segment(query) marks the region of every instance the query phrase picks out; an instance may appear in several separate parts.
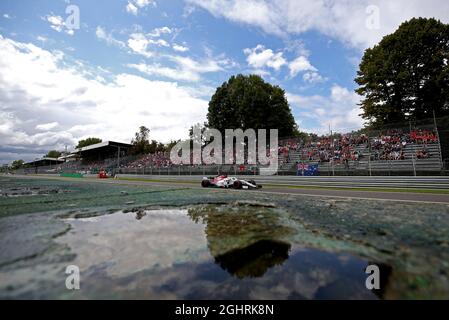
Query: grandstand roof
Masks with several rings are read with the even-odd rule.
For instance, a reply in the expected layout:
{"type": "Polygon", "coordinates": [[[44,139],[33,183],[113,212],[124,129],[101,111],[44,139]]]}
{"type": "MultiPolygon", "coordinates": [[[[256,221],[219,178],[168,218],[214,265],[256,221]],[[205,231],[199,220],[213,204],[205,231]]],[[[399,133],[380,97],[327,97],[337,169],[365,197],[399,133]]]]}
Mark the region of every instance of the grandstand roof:
{"type": "Polygon", "coordinates": [[[80,156],[74,153],[70,153],[72,154],[65,155],[58,158],[60,160],[65,160],[79,157],[80,156]]]}
{"type": "Polygon", "coordinates": [[[32,161],[25,163],[25,165],[34,165],[38,166],[41,165],[45,165],[55,163],[63,163],[64,161],[57,158],[55,158],[43,157],[43,158],[32,161]]]}
{"type": "Polygon", "coordinates": [[[117,147],[124,148],[129,148],[133,145],[130,144],[118,142],[110,141],[107,141],[84,147],[83,148],[75,149],[73,153],[80,153],[97,149],[112,147],[117,148],[117,147]]]}

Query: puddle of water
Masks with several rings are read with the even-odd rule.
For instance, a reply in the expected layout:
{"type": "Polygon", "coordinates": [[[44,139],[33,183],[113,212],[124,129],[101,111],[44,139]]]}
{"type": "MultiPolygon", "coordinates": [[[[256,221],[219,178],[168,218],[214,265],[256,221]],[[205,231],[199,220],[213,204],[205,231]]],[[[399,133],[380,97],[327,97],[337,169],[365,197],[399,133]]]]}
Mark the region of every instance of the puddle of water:
{"type": "Polygon", "coordinates": [[[35,196],[41,195],[39,196],[46,196],[54,194],[60,194],[70,192],[66,190],[57,189],[53,188],[27,187],[21,187],[19,188],[12,188],[0,190],[0,196],[5,197],[10,197],[14,198],[18,197],[35,196]]]}
{"type": "Polygon", "coordinates": [[[68,245],[77,256],[71,264],[79,266],[81,275],[81,290],[74,293],[74,297],[93,298],[201,299],[377,299],[376,295],[365,287],[367,261],[350,255],[333,253],[303,247],[288,242],[280,236],[278,230],[284,231],[280,225],[273,222],[275,208],[250,208],[244,212],[226,207],[221,212],[219,207],[214,213],[202,210],[153,210],[125,213],[121,211],[113,214],[79,219],[66,219],[72,226],[72,231],[58,238],[57,242],[68,245]]]}
{"type": "Polygon", "coordinates": [[[66,219],[72,226],[72,231],[63,237],[59,238],[58,242],[67,243],[78,256],[74,263],[82,269],[87,270],[92,266],[107,265],[106,274],[111,277],[121,277],[144,270],[162,269],[169,268],[176,264],[187,262],[192,259],[205,258],[208,253],[202,226],[194,223],[187,217],[187,210],[163,210],[159,211],[146,211],[144,217],[140,217],[139,212],[133,213],[127,213],[119,212],[114,214],[78,219],[66,219]]]}

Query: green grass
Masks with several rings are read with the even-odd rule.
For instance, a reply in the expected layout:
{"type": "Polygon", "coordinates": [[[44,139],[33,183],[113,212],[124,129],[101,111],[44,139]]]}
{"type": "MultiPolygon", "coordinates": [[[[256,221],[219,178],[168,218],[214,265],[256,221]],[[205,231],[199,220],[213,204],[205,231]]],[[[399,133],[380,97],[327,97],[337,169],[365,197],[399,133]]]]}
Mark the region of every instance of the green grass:
{"type": "Polygon", "coordinates": [[[60,177],[71,178],[83,178],[83,175],[81,174],[75,173],[71,174],[67,173],[62,173],[61,172],[60,177]]]}

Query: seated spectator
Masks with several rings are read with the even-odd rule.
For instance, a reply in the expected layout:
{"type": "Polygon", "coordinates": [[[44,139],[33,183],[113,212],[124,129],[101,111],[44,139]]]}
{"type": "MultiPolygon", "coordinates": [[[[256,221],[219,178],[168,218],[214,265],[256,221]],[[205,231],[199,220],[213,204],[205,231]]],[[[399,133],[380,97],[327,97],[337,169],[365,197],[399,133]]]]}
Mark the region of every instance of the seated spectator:
{"type": "Polygon", "coordinates": [[[419,159],[426,159],[430,157],[430,155],[426,148],[423,148],[423,149],[416,151],[416,158],[419,159]]]}

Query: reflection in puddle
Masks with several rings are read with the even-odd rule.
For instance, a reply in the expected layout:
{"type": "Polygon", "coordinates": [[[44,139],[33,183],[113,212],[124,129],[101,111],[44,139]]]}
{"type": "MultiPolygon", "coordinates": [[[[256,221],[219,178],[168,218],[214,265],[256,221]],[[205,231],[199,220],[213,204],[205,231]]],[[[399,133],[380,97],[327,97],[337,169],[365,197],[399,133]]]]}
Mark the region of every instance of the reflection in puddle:
{"type": "Polygon", "coordinates": [[[188,217],[186,210],[164,210],[160,211],[147,211],[145,216],[140,220],[136,219],[136,213],[127,213],[119,212],[114,214],[78,219],[67,219],[72,225],[73,231],[57,240],[68,244],[77,255],[75,264],[87,270],[96,266],[107,266],[105,271],[109,277],[120,277],[132,274],[147,269],[151,270],[171,268],[176,264],[188,262],[194,259],[205,259],[208,255],[202,226],[192,223],[188,217]]]}
{"type": "Polygon", "coordinates": [[[13,197],[11,198],[22,197],[30,196],[47,195],[67,193],[69,192],[68,190],[64,190],[53,188],[30,187],[16,187],[14,188],[7,188],[0,190],[0,196],[3,197],[13,197]]]}
{"type": "Polygon", "coordinates": [[[261,240],[244,248],[239,249],[235,249],[227,253],[215,257],[215,262],[231,274],[237,276],[238,278],[253,277],[261,277],[266,273],[268,269],[277,265],[282,265],[289,257],[289,252],[291,245],[283,242],[267,240],[261,240]]]}
{"type": "Polygon", "coordinates": [[[114,214],[80,219],[67,219],[72,226],[72,231],[56,240],[61,243],[67,244],[76,255],[76,259],[71,263],[80,267],[82,278],[82,290],[74,293],[74,297],[93,298],[203,299],[377,299],[376,295],[365,287],[367,261],[345,254],[335,254],[307,248],[288,242],[284,236],[292,231],[282,223],[282,214],[275,208],[244,207],[231,209],[227,208],[196,207],[188,210],[149,210],[126,213],[120,212],[114,214]]]}

